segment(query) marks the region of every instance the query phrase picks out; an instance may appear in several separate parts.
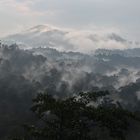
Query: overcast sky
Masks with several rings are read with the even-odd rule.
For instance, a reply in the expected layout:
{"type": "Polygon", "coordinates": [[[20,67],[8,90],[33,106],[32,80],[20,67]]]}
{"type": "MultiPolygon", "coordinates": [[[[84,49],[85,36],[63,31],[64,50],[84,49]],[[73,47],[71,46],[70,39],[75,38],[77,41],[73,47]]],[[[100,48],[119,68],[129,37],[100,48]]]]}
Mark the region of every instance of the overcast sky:
{"type": "Polygon", "coordinates": [[[139,32],[140,28],[140,0],[0,0],[0,36],[15,32],[21,31],[27,28],[40,24],[51,24],[56,26],[69,28],[88,29],[92,28],[92,26],[96,26],[99,28],[116,28],[120,30],[127,36],[133,39],[137,39],[139,42],[140,36],[139,32]]]}

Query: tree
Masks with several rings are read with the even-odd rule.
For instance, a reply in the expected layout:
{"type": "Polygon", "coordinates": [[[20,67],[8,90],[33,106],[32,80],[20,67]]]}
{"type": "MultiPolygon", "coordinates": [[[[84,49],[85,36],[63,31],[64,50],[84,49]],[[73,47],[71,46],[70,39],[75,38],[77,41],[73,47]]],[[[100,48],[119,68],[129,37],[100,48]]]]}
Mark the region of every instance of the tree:
{"type": "Polygon", "coordinates": [[[36,115],[38,119],[37,123],[33,125],[25,125],[26,132],[25,140],[72,140],[70,139],[77,140],[99,140],[97,139],[103,140],[107,139],[108,140],[112,138],[119,140],[125,140],[125,134],[129,126],[130,119],[136,119],[133,113],[123,109],[119,104],[113,104],[111,100],[107,100],[106,96],[109,94],[107,91],[100,91],[98,92],[88,92],[86,93],[82,92],[75,96],[61,99],[57,98],[45,93],[44,94],[40,93],[33,101],[33,105],[31,109],[36,115]],[[103,101],[99,103],[98,101],[103,101]]]}

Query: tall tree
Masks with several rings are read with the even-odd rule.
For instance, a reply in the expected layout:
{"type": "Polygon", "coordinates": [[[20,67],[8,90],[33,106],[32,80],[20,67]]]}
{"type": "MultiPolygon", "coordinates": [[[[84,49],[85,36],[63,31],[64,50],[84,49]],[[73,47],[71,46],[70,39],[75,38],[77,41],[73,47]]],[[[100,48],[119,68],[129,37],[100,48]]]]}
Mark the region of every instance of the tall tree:
{"type": "Polygon", "coordinates": [[[34,103],[31,109],[36,115],[38,119],[37,123],[33,125],[25,125],[26,132],[25,140],[82,140],[103,140],[107,139],[125,140],[125,134],[129,126],[130,119],[136,119],[133,113],[129,112],[125,110],[118,104],[113,104],[113,102],[106,97],[109,93],[106,91],[100,91],[98,92],[94,92],[80,93],[75,96],[63,99],[56,98],[48,94],[44,93],[44,94],[40,93],[33,101],[34,103]]]}

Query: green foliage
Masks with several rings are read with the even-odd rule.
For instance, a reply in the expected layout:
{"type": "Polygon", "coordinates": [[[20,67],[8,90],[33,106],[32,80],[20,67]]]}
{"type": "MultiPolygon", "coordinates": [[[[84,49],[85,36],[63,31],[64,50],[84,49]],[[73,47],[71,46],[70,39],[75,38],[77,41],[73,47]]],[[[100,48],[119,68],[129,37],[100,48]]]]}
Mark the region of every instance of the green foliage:
{"type": "Polygon", "coordinates": [[[102,91],[100,92],[95,92],[79,93],[79,95],[63,99],[57,99],[52,96],[48,94],[44,94],[40,93],[33,101],[33,105],[31,109],[37,116],[39,120],[35,125],[28,125],[24,126],[27,132],[26,137],[27,140],[45,140],[43,139],[52,140],[72,140],[70,139],[79,140],[94,140],[103,139],[104,131],[106,137],[111,137],[118,140],[125,140],[125,134],[129,126],[129,119],[135,119],[135,116],[131,113],[125,110],[119,105],[113,104],[111,100],[105,100],[107,98],[103,98],[110,94],[106,91],[102,91]],[[100,99],[104,100],[103,101],[95,107],[94,104],[100,99]]]}

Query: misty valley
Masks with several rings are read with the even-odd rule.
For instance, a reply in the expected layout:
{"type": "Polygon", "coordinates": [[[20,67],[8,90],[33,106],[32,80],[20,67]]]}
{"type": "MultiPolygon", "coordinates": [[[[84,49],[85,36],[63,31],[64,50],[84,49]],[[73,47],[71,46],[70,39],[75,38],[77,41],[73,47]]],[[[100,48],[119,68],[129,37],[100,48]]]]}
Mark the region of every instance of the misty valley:
{"type": "Polygon", "coordinates": [[[140,17],[140,0],[47,0],[0,0],[0,140],[140,140],[140,17]]]}
{"type": "Polygon", "coordinates": [[[48,0],[0,0],[0,140],[140,140],[140,0],[48,0]]]}
{"type": "MultiPolygon", "coordinates": [[[[17,44],[7,45],[1,43],[0,48],[0,127],[0,140],[11,139],[43,140],[47,138],[48,140],[73,139],[79,140],[90,139],[104,140],[115,139],[139,139],[140,124],[139,120],[140,112],[140,53],[140,48],[120,50],[98,49],[93,53],[90,54],[70,51],[69,52],[63,51],[59,51],[53,48],[46,47],[42,47],[26,49],[21,48],[17,44]],[[61,111],[64,111],[64,117],[67,121],[62,123],[61,132],[63,129],[63,134],[57,131],[58,127],[53,125],[59,125],[58,120],[61,111]],[[45,135],[42,128],[46,128],[40,120],[45,117],[51,121],[52,125],[45,131],[47,134],[45,135]],[[24,127],[25,123],[31,125],[26,127],[26,131],[31,131],[32,132],[30,137],[24,137],[25,132],[24,127]],[[32,125],[38,126],[39,131],[32,125]],[[82,123],[79,124],[75,123],[81,120],[82,123]],[[79,132],[82,128],[86,131],[79,132]],[[32,112],[30,107],[34,107],[32,112]],[[75,122],[72,123],[71,117],[75,122]],[[108,125],[104,124],[108,121],[108,125]],[[130,123],[127,128],[127,123],[130,123]],[[84,125],[88,123],[88,126],[84,125]]],[[[46,126],[50,125],[47,121],[46,126]]]]}

